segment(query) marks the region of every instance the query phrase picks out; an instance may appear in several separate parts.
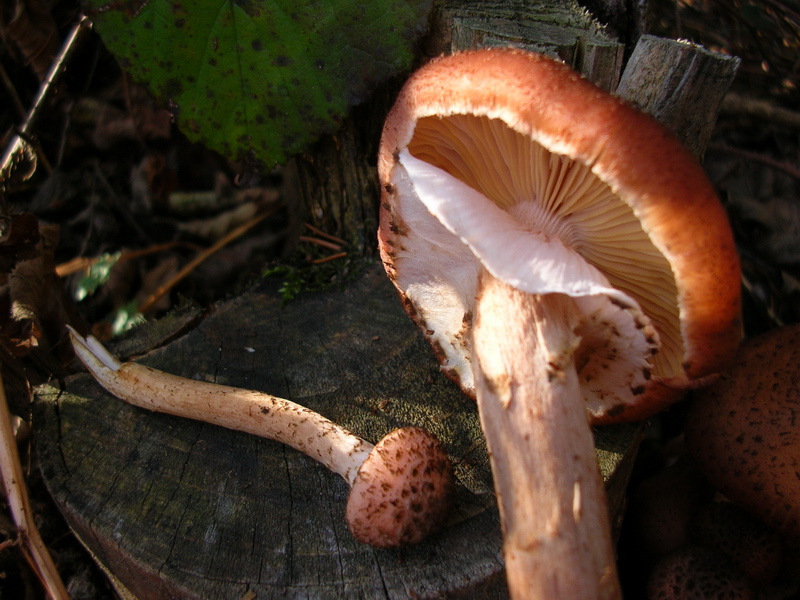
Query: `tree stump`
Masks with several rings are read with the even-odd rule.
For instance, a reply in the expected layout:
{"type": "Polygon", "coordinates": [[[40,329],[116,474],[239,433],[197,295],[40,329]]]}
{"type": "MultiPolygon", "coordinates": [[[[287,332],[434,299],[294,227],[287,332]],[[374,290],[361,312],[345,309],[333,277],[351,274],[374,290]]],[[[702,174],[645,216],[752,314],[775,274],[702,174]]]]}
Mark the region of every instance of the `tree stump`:
{"type": "MultiPolygon", "coordinates": [[[[353,597],[428,598],[465,594],[502,598],[505,594],[500,531],[487,455],[474,403],[441,375],[431,351],[405,314],[380,266],[373,266],[359,281],[344,290],[308,295],[283,307],[272,281],[217,307],[192,330],[140,359],[144,364],[183,376],[265,391],[303,403],[373,442],[395,427],[415,423],[439,436],[454,462],[458,485],[457,505],[443,531],[419,546],[397,550],[377,550],[355,542],[343,521],[348,489],[344,481],[305,456],[278,443],[222,428],[137,409],[103,392],[87,373],[70,378],[65,394],[47,385],[36,392],[37,447],[46,483],[73,530],[120,586],[137,598],[241,598],[245,597],[332,598],[353,597]]],[[[636,445],[637,426],[604,428],[598,436],[599,455],[606,477],[613,475],[625,452],[636,445]]],[[[624,483],[611,478],[618,513],[624,497],[624,483]]],[[[135,337],[112,350],[130,349],[135,337]]]]}

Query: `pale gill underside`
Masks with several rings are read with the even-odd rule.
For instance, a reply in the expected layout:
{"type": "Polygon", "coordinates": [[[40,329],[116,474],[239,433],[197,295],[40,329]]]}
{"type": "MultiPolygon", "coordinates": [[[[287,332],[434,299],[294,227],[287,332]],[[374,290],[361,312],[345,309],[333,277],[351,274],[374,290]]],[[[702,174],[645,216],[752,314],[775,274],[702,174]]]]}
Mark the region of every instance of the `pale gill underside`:
{"type": "Polygon", "coordinates": [[[445,118],[429,117],[418,120],[409,149],[412,155],[442,169],[481,193],[531,227],[531,231],[558,236],[565,245],[583,256],[586,261],[603,272],[611,284],[634,298],[651,321],[660,336],[661,348],[653,360],[653,376],[672,377],[682,373],[681,361],[684,353],[674,276],[667,260],[654,245],[629,206],[591,172],[590,167],[549,151],[540,144],[513,130],[500,120],[466,115],[454,115],[445,118]]]}

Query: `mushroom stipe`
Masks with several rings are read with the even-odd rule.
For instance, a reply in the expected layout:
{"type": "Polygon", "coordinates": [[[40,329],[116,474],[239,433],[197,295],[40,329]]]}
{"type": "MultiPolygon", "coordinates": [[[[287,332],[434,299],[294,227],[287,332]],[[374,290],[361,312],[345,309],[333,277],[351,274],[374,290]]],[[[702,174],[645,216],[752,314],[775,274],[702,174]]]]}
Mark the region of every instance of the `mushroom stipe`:
{"type": "Polygon", "coordinates": [[[454,481],[451,462],[438,440],[426,430],[416,427],[394,429],[374,446],[315,412],[296,403],[259,392],[182,378],[131,362],[121,362],[92,336],[82,337],[74,329],[68,328],[76,355],[95,378],[107,391],[130,404],[150,410],[202,421],[268,438],[288,445],[313,458],[344,478],[351,488],[345,513],[349,528],[358,541],[377,547],[394,547],[418,543],[440,528],[449,510],[454,492],[454,481]]]}

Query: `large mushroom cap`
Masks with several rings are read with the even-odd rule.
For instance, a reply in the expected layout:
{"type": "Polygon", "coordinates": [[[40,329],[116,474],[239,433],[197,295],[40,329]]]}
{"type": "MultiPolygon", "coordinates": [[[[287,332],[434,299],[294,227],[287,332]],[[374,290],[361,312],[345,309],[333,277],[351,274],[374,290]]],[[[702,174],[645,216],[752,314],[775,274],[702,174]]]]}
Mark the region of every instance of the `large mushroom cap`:
{"type": "Polygon", "coordinates": [[[412,426],[393,430],[377,444],[362,465],[351,488],[346,509],[346,519],[355,538],[363,543],[379,547],[393,547],[418,543],[442,526],[452,501],[454,486],[452,467],[448,456],[436,438],[424,429],[412,426]]]}
{"type": "Polygon", "coordinates": [[[434,60],[414,74],[401,92],[385,124],[379,157],[379,171],[383,187],[379,244],[385,267],[401,294],[406,309],[432,343],[446,373],[468,393],[474,393],[470,333],[480,268],[529,294],[566,293],[577,299],[586,315],[576,366],[594,418],[622,420],[646,416],[648,400],[668,400],[696,380],[723,368],[731,358],[739,341],[739,265],[727,218],[701,168],[687,150],[657,122],[579,77],[565,65],[543,56],[506,48],[463,53],[434,60]],[[607,333],[620,326],[639,331],[631,345],[622,337],[609,343],[607,333]]]}
{"type": "Polygon", "coordinates": [[[711,386],[696,393],[685,421],[685,433],[687,445],[704,474],[719,491],[780,532],[800,538],[800,383],[800,323],[773,330],[743,343],[730,373],[711,386]]]}

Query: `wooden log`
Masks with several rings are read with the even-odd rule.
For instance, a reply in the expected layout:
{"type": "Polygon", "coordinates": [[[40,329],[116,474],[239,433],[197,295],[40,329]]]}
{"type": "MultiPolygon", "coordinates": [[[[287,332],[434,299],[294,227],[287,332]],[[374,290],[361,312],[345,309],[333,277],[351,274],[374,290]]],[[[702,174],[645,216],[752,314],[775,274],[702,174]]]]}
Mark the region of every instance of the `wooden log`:
{"type": "Polygon", "coordinates": [[[692,43],[645,35],[640,38],[623,72],[616,94],[655,117],[676,135],[699,159],[703,156],[725,96],[732,82],[740,61],[738,58],[711,51],[692,43]]]}
{"type": "MultiPolygon", "coordinates": [[[[219,306],[199,326],[160,349],[147,354],[141,362],[178,375],[266,391],[301,402],[374,442],[394,427],[415,423],[437,434],[454,460],[459,487],[456,508],[444,530],[424,544],[400,550],[378,550],[358,544],[348,532],[343,516],[348,490],[344,481],[305,456],[280,444],[245,434],[134,408],[103,392],[89,375],[81,374],[69,380],[66,394],[47,386],[36,391],[37,449],[47,487],[79,538],[131,596],[141,600],[165,598],[240,598],[251,592],[259,598],[434,597],[462,594],[498,599],[506,596],[499,526],[486,450],[474,404],[441,375],[429,347],[403,312],[380,265],[345,290],[306,296],[282,308],[273,281],[219,306]]],[[[604,428],[598,436],[598,452],[605,476],[610,477],[639,436],[636,426],[604,428]]],[[[624,501],[624,485],[616,488],[610,504],[620,506],[624,501]]],[[[130,338],[120,347],[132,348],[130,338]]]]}
{"type": "Polygon", "coordinates": [[[511,46],[548,55],[561,60],[604,89],[613,90],[618,82],[624,53],[624,46],[608,35],[605,30],[589,13],[573,0],[541,0],[534,3],[524,0],[483,0],[479,2],[467,3],[451,0],[440,5],[433,21],[428,53],[432,55],[485,47],[511,46]]]}

